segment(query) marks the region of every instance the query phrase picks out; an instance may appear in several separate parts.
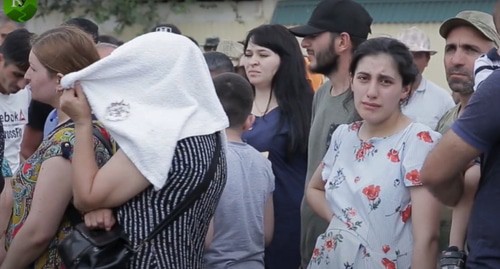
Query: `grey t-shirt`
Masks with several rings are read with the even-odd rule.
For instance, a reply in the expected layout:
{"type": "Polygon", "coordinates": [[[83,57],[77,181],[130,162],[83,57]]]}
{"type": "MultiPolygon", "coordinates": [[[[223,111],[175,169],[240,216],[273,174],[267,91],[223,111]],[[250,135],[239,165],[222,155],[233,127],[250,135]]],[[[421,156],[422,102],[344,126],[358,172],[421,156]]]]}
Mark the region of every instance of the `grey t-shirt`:
{"type": "Polygon", "coordinates": [[[439,133],[443,134],[450,129],[452,125],[456,120],[458,118],[458,114],[461,108],[461,104],[457,104],[457,105],[446,112],[439,121],[436,127],[436,131],[440,132],[439,133]]]}
{"type": "MultiPolygon", "coordinates": [[[[327,81],[319,88],[314,97],[313,102],[312,120],[308,145],[308,161],[306,181],[306,188],[313,174],[322,160],[328,148],[331,136],[333,132],[339,125],[361,120],[355,109],[353,99],[346,101],[351,95],[351,89],[337,96],[331,96],[330,91],[332,86],[330,81],[327,81]]],[[[301,208],[301,265],[304,269],[309,262],[318,236],[325,231],[328,223],[314,213],[307,203],[303,200],[301,208]]]]}
{"type": "Polygon", "coordinates": [[[209,248],[205,251],[204,260],[204,268],[211,269],[233,268],[244,269],[255,269],[264,268],[264,251],[265,247],[264,236],[264,223],[265,203],[275,189],[274,177],[270,161],[255,149],[246,143],[228,142],[226,157],[227,161],[227,182],[214,215],[214,238],[209,248]]]}

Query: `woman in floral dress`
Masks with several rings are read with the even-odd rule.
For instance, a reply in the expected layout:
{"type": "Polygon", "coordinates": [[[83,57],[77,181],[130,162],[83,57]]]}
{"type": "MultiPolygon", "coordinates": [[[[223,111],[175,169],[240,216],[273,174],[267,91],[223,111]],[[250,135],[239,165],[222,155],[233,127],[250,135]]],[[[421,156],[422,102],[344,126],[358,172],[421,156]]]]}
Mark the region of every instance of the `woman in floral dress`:
{"type": "Polygon", "coordinates": [[[308,268],[352,268],[423,269],[435,268],[437,260],[438,233],[440,204],[422,185],[419,179],[419,172],[426,156],[441,136],[424,125],[413,122],[401,113],[401,106],[407,102],[410,94],[410,87],[418,71],[413,64],[412,57],[405,45],[394,39],[388,38],[374,38],[360,45],[353,58],[350,69],[355,106],[363,120],[352,124],[339,126],[332,136],[330,146],[321,164],[315,173],[307,190],[307,199],[314,211],[330,222],[326,232],[319,236],[308,268]]]}

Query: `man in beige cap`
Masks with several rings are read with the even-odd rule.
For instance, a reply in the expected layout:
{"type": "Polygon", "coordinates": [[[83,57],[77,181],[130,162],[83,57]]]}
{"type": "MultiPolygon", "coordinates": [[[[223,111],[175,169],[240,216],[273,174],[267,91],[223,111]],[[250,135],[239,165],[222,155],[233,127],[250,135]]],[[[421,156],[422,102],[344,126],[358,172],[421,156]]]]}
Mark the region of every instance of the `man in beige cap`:
{"type": "MultiPolygon", "coordinates": [[[[474,78],[473,69],[475,60],[481,55],[498,46],[500,42],[494,26],[492,16],[486,13],[475,11],[463,11],[441,25],[439,32],[446,40],[444,61],[447,79],[450,88],[459,95],[460,102],[443,117],[438,125],[438,130],[444,132],[449,129],[428,156],[421,171],[421,180],[437,198],[447,205],[454,206],[449,245],[454,247],[445,252],[441,261],[442,268],[500,268],[500,238],[498,206],[500,202],[500,144],[498,137],[500,130],[500,107],[498,103],[500,93],[497,89],[483,91],[481,86],[473,96],[474,78]],[[469,254],[466,265],[462,265],[464,257],[458,250],[463,250],[466,231],[469,254]],[[473,161],[481,155],[481,168],[473,161]],[[481,180],[478,187],[479,176],[481,180]]],[[[500,80],[498,72],[494,72],[490,77],[496,76],[496,79],[489,79],[482,83],[491,87],[498,87],[500,80]]],[[[440,231],[446,236],[446,229],[440,231]]]]}
{"type": "Polygon", "coordinates": [[[422,30],[414,26],[406,29],[398,35],[398,39],[408,47],[413,56],[414,62],[418,69],[419,73],[411,89],[412,93],[406,105],[402,107],[403,113],[414,121],[422,123],[433,129],[435,129],[438,122],[445,113],[455,105],[451,96],[448,92],[434,83],[426,79],[422,75],[430,60],[431,55],[436,54],[436,51],[430,49],[430,41],[428,37],[422,30]]]}
{"type": "Polygon", "coordinates": [[[244,77],[246,77],[245,71],[243,65],[239,63],[243,55],[243,51],[244,47],[242,43],[236,41],[230,40],[221,40],[217,46],[216,51],[219,52],[223,53],[229,57],[230,58],[234,68],[234,71],[244,77]]]}

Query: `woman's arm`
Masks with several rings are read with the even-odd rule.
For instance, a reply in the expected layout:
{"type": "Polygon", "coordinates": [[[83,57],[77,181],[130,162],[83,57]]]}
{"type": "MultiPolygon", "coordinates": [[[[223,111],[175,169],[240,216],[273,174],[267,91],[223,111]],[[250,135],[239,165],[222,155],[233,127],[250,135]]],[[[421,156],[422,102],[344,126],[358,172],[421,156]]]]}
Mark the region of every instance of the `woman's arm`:
{"type": "Polygon", "coordinates": [[[61,108],[67,115],[71,117],[75,124],[75,133],[76,141],[74,147],[72,166],[73,170],[73,194],[75,207],[82,211],[86,212],[101,208],[113,208],[121,205],[151,185],[147,180],[125,154],[120,150],[112,156],[110,160],[99,170],[94,155],[92,127],[92,118],[89,105],[81,87],[77,84],[75,88],[64,90],[60,100],[61,108]]]}
{"type": "Polygon", "coordinates": [[[410,187],[410,190],[412,209],[411,217],[413,228],[413,246],[412,269],[423,269],[436,268],[438,253],[439,225],[440,221],[440,213],[442,205],[425,187],[421,186],[410,187]]]}
{"type": "Polygon", "coordinates": [[[274,230],[274,222],[275,224],[274,215],[274,209],[273,194],[271,193],[268,198],[265,204],[264,221],[264,232],[265,246],[268,246],[272,241],[274,230]]]}
{"type": "Polygon", "coordinates": [[[47,248],[50,242],[54,237],[59,227],[72,195],[71,176],[71,166],[70,162],[62,157],[52,157],[42,163],[38,176],[30,211],[27,218],[19,231],[14,238],[11,244],[1,268],[4,269],[25,268],[39,257],[47,248]]]}
{"type": "Polygon", "coordinates": [[[453,208],[451,228],[450,229],[450,236],[449,246],[457,246],[461,250],[465,250],[465,243],[468,223],[474,200],[475,195],[478,187],[481,173],[479,164],[475,164],[466,170],[464,176],[464,191],[462,196],[457,205],[453,208]]]}
{"type": "Polygon", "coordinates": [[[113,208],[121,205],[151,185],[125,154],[120,150],[112,156],[110,160],[99,170],[94,155],[92,127],[91,119],[85,122],[75,122],[75,142],[72,162],[73,172],[73,191],[75,207],[84,212],[102,208],[113,208]]]}
{"type": "Polygon", "coordinates": [[[209,249],[210,246],[213,240],[214,236],[214,219],[213,217],[210,221],[206,237],[205,238],[204,246],[205,250],[209,249]]]}
{"type": "Polygon", "coordinates": [[[6,254],[5,247],[5,234],[8,226],[12,211],[13,204],[12,189],[11,185],[12,177],[5,177],[5,185],[3,190],[0,195],[0,265],[2,264],[6,254]]]}
{"type": "Polygon", "coordinates": [[[329,207],[325,197],[325,191],[324,187],[325,183],[322,178],[321,174],[324,166],[320,164],[314,173],[307,187],[306,192],[306,199],[313,211],[328,222],[330,222],[333,214],[329,207]]]}
{"type": "Polygon", "coordinates": [[[420,179],[424,184],[440,201],[449,206],[455,206],[462,197],[464,189],[464,182],[463,173],[470,165],[471,161],[481,154],[479,150],[470,145],[459,136],[452,130],[448,130],[434,148],[427,156],[421,170],[420,179]]]}

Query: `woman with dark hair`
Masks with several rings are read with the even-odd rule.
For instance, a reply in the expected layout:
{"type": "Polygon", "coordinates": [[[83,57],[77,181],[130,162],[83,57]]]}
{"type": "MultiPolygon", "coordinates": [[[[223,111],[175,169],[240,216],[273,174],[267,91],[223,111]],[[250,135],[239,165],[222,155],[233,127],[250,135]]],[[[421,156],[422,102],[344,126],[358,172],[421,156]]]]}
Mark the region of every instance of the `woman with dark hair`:
{"type": "Polygon", "coordinates": [[[422,185],[419,179],[419,172],[426,156],[441,136],[423,124],[413,122],[401,112],[401,107],[408,101],[411,85],[418,72],[413,62],[412,56],[405,45],[395,39],[387,38],[373,38],[360,45],[353,57],[350,68],[352,78],[351,85],[356,109],[363,120],[339,126],[332,135],[330,146],[322,162],[314,174],[307,189],[306,197],[313,210],[320,216],[330,222],[326,232],[319,236],[308,268],[417,268],[435,268],[437,263],[439,218],[440,204],[422,185]]]}
{"type": "Polygon", "coordinates": [[[252,112],[256,117],[253,127],[242,136],[247,142],[261,152],[267,152],[272,165],[275,176],[275,190],[274,194],[275,216],[275,226],[273,240],[266,250],[265,257],[266,268],[297,268],[300,264],[300,204],[303,196],[307,164],[307,144],[310,125],[313,92],[306,78],[305,65],[299,45],[296,39],[283,25],[262,25],[250,31],[245,39],[243,62],[248,80],[254,86],[255,96],[252,112]]]}

